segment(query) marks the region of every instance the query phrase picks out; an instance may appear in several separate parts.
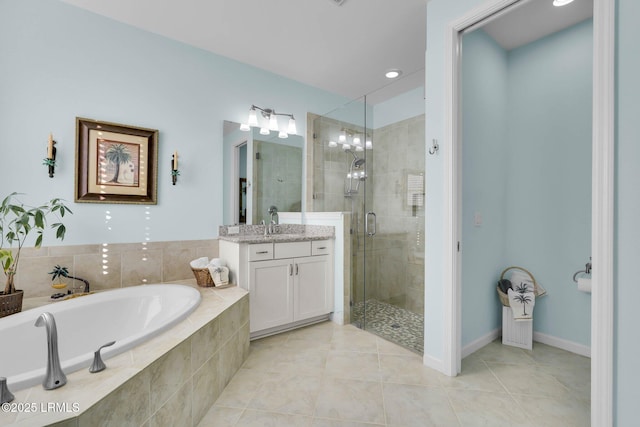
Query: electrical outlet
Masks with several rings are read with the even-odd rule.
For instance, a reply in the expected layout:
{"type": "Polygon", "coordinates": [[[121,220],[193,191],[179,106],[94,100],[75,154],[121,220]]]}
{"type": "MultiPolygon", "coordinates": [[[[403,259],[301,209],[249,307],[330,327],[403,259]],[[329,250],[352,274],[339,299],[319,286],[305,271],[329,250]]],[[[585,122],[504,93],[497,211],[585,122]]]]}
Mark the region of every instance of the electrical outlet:
{"type": "Polygon", "coordinates": [[[234,234],[239,234],[239,226],[229,226],[227,229],[227,231],[229,235],[234,234]]]}

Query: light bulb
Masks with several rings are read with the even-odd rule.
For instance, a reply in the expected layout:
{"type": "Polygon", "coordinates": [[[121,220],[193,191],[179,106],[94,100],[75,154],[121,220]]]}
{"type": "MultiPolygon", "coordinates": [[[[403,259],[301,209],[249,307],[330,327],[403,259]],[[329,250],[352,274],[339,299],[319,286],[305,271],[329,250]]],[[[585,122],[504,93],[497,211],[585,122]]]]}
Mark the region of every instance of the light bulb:
{"type": "Polygon", "coordinates": [[[355,134],[353,138],[353,144],[357,146],[360,146],[361,144],[361,140],[359,136],[359,135],[355,134]]]}
{"type": "Polygon", "coordinates": [[[365,144],[365,145],[367,149],[371,149],[373,148],[372,146],[372,142],[371,140],[367,140],[365,144]]]}
{"type": "Polygon", "coordinates": [[[337,147],[337,142],[336,142],[332,140],[330,140],[328,144],[328,146],[334,148],[332,147],[337,147]]]}
{"type": "Polygon", "coordinates": [[[364,149],[361,145],[359,145],[355,147],[355,151],[357,152],[361,152],[365,150],[364,149]]]}
{"type": "Polygon", "coordinates": [[[252,107],[249,112],[248,125],[251,126],[256,126],[260,125],[258,123],[257,116],[255,108],[252,107]]]}
{"type": "Polygon", "coordinates": [[[243,123],[241,124],[239,129],[242,131],[250,131],[251,127],[247,124],[245,123],[243,123]]]}
{"type": "Polygon", "coordinates": [[[346,133],[343,129],[339,135],[338,140],[338,141],[342,143],[344,143],[346,140],[346,133]]]}
{"type": "Polygon", "coordinates": [[[350,145],[345,143],[346,144],[342,144],[342,149],[345,150],[349,150],[351,148],[350,145]]]}
{"type": "Polygon", "coordinates": [[[258,132],[262,135],[268,135],[270,134],[270,130],[267,128],[266,127],[262,127],[261,129],[260,127],[260,132],[258,132]]]}
{"type": "Polygon", "coordinates": [[[279,131],[278,137],[282,139],[284,139],[288,138],[288,136],[287,132],[283,131],[279,131]]]}
{"type": "Polygon", "coordinates": [[[269,117],[269,129],[275,131],[279,130],[277,118],[276,114],[272,113],[271,113],[269,117]]]}
{"type": "Polygon", "coordinates": [[[291,116],[291,117],[289,120],[287,133],[292,135],[297,134],[296,122],[293,116],[291,116]]]}

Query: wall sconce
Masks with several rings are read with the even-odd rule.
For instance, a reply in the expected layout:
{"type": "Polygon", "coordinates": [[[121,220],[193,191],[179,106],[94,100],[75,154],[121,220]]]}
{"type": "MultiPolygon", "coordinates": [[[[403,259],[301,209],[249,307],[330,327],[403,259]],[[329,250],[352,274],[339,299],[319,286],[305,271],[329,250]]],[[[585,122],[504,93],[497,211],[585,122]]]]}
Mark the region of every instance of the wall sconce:
{"type": "Polygon", "coordinates": [[[43,165],[49,166],[48,167],[49,178],[53,178],[54,177],[56,161],[56,152],[57,150],[55,146],[56,142],[53,139],[52,133],[50,133],[48,138],[47,157],[43,161],[43,165]]]}
{"type": "Polygon", "coordinates": [[[175,151],[171,159],[171,170],[172,184],[176,186],[177,178],[180,174],[180,173],[178,169],[178,153],[179,152],[175,151]]]}
{"type": "Polygon", "coordinates": [[[278,131],[278,138],[286,138],[289,136],[297,133],[295,118],[292,114],[284,113],[277,113],[274,109],[266,108],[262,108],[255,105],[252,105],[249,111],[249,114],[247,122],[240,125],[240,130],[244,131],[248,131],[253,127],[260,127],[260,134],[265,135],[269,135],[271,131],[278,131]],[[289,117],[288,125],[286,131],[280,129],[277,116],[285,116],[289,117]],[[257,111],[260,111],[262,118],[262,124],[260,124],[257,113],[257,111]]]}

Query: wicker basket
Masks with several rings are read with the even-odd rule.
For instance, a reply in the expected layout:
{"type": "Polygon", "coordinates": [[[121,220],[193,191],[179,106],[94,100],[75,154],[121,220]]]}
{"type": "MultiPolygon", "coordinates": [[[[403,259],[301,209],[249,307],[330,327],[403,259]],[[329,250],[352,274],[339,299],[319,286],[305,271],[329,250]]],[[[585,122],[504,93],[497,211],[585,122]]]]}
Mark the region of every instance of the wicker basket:
{"type": "Polygon", "coordinates": [[[211,276],[208,268],[195,268],[191,268],[196,279],[197,285],[201,287],[211,287],[215,286],[213,280],[211,276]]]}
{"type": "MultiPolygon", "coordinates": [[[[536,297],[545,294],[541,290],[534,276],[527,270],[521,267],[516,266],[512,266],[507,268],[502,272],[500,276],[500,280],[504,279],[505,274],[511,270],[516,269],[521,271],[527,274],[531,279],[533,283],[534,287],[534,293],[536,297]]],[[[510,306],[509,301],[508,294],[502,292],[498,285],[496,288],[500,301],[502,305],[508,307],[510,306]]]]}
{"type": "Polygon", "coordinates": [[[13,314],[17,313],[22,311],[22,307],[23,297],[24,293],[23,290],[17,290],[13,293],[8,295],[0,294],[0,318],[13,314]]]}

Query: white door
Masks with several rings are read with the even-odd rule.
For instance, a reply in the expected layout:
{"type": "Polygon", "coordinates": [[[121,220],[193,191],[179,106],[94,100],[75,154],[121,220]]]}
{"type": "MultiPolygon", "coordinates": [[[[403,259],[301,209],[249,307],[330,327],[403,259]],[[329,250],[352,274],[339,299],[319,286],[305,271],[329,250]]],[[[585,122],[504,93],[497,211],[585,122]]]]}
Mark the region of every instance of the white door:
{"type": "Polygon", "coordinates": [[[329,269],[329,259],[328,255],[295,258],[294,275],[294,320],[301,320],[325,314],[331,311],[330,306],[331,305],[328,273],[329,269]]]}
{"type": "Polygon", "coordinates": [[[249,280],[250,286],[250,333],[282,325],[293,321],[293,260],[289,259],[267,261],[250,262],[250,276],[249,280]]]}

